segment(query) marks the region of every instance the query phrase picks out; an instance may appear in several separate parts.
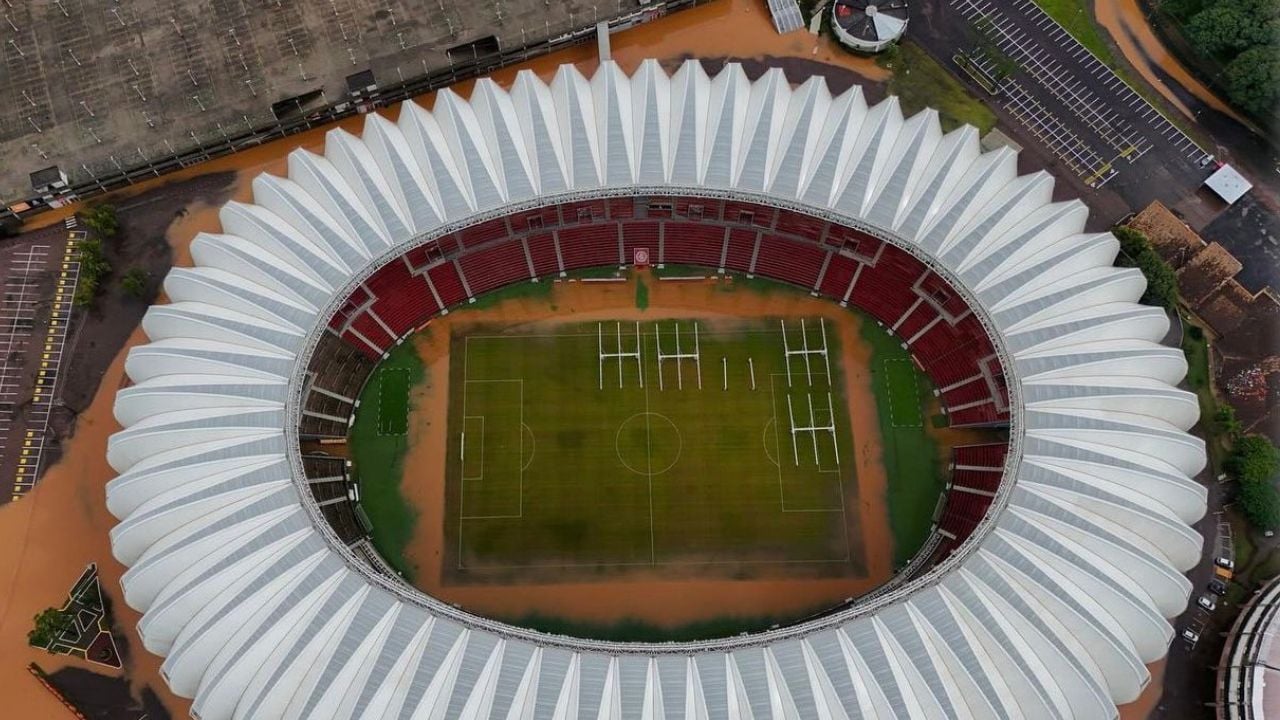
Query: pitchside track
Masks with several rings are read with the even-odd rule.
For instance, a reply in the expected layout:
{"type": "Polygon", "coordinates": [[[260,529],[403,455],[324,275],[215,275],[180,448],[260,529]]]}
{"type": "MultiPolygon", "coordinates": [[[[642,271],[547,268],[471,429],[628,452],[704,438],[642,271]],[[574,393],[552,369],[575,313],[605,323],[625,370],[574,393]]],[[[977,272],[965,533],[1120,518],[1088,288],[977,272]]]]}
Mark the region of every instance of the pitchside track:
{"type": "MultiPolygon", "coordinates": [[[[448,440],[449,509],[458,570],[776,563],[809,564],[839,573],[862,571],[862,553],[846,512],[856,491],[853,448],[835,333],[818,319],[789,318],[704,324],[679,319],[563,325],[543,334],[487,334],[482,328],[453,337],[448,440]]],[[[903,420],[919,421],[919,407],[903,420]]]]}

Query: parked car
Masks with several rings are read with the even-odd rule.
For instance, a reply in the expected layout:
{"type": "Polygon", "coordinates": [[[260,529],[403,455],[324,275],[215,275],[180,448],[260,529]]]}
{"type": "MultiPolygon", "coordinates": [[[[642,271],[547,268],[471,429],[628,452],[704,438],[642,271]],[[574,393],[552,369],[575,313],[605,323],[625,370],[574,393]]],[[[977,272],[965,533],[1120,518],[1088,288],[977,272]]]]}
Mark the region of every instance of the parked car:
{"type": "Polygon", "coordinates": [[[1216,609],[1216,601],[1214,597],[1208,594],[1202,594],[1197,600],[1197,604],[1204,609],[1211,612],[1216,609]]]}
{"type": "Polygon", "coordinates": [[[1193,645],[1198,642],[1200,636],[1198,632],[1190,628],[1185,628],[1182,633],[1182,637],[1191,644],[1193,645]]]}
{"type": "Polygon", "coordinates": [[[1227,585],[1221,580],[1215,578],[1210,581],[1207,586],[1209,591],[1216,595],[1221,596],[1225,595],[1227,590],[1227,585]]]}
{"type": "Polygon", "coordinates": [[[1234,561],[1228,557],[1222,556],[1214,558],[1214,563],[1219,567],[1234,571],[1234,561]]]}

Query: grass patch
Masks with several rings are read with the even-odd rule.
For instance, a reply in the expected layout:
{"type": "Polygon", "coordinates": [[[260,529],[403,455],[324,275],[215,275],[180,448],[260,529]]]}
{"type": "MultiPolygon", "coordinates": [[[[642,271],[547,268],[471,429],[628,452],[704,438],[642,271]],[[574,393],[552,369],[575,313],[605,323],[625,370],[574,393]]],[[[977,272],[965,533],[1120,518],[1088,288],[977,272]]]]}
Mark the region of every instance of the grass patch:
{"type": "Polygon", "coordinates": [[[523,299],[545,299],[551,295],[554,284],[550,278],[544,278],[537,282],[531,281],[514,283],[493,291],[487,292],[478,297],[474,303],[466,303],[450,312],[464,312],[468,310],[477,310],[488,309],[508,300],[523,299]]]}
{"type": "Polygon", "coordinates": [[[918,372],[910,360],[896,358],[884,361],[885,380],[891,420],[895,427],[903,427],[922,426],[923,417],[917,380],[918,372]]]}
{"type": "Polygon", "coordinates": [[[1066,30],[1070,35],[1087,48],[1103,62],[1114,70],[1118,65],[1110,47],[1102,36],[1100,30],[1093,20],[1089,8],[1091,4],[1088,0],[1035,0],[1036,4],[1066,30]]]}
{"type": "Polygon", "coordinates": [[[642,278],[637,277],[636,281],[635,300],[636,308],[642,311],[649,307],[649,289],[642,278]]]}
{"type": "Polygon", "coordinates": [[[377,425],[379,435],[404,435],[407,431],[410,381],[409,373],[400,368],[382,366],[374,373],[371,380],[377,387],[377,425]]]}
{"type": "Polygon", "coordinates": [[[360,485],[361,505],[370,521],[372,542],[384,559],[411,580],[412,570],[404,559],[404,551],[413,533],[417,515],[401,493],[403,460],[407,447],[407,438],[402,429],[397,435],[385,432],[394,419],[403,422],[409,409],[409,388],[421,382],[426,372],[412,342],[394,348],[371,377],[362,392],[349,437],[354,472],[360,485]],[[399,392],[400,399],[393,398],[390,392],[399,392]]]}
{"type": "Polygon", "coordinates": [[[996,125],[996,116],[983,101],[971,94],[959,80],[914,43],[905,41],[879,55],[876,62],[892,73],[888,83],[889,92],[898,96],[904,115],[910,116],[930,106],[938,110],[943,130],[949,131],[963,124],[973,125],[983,135],[996,125]]]}
{"type": "Polygon", "coordinates": [[[1166,112],[1163,108],[1164,97],[1141,78],[1134,78],[1128,66],[1117,58],[1104,36],[1104,32],[1093,19],[1090,9],[1092,4],[1091,0],[1035,0],[1036,4],[1058,23],[1075,39],[1092,52],[1097,58],[1125,81],[1129,86],[1157,109],[1167,120],[1192,137],[1197,136],[1186,118],[1179,112],[1166,112]]]}
{"type": "MultiPolygon", "coordinates": [[[[904,425],[894,419],[903,413],[884,401],[877,402],[877,414],[883,445],[882,461],[888,478],[887,501],[894,544],[894,562],[897,567],[908,562],[928,538],[932,520],[932,513],[945,486],[945,472],[939,465],[936,445],[921,425],[918,399],[914,425],[904,425]]],[[[871,370],[874,395],[880,400],[891,397],[895,392],[905,396],[913,383],[918,398],[932,393],[928,378],[917,370],[898,340],[868,317],[863,318],[861,338],[872,346],[871,370]]]]}
{"type": "Polygon", "coordinates": [[[593,279],[623,277],[625,273],[615,265],[608,265],[567,271],[566,276],[567,279],[593,279]]]}
{"type": "Polygon", "coordinates": [[[1273,548],[1268,550],[1266,555],[1260,558],[1256,566],[1253,567],[1250,575],[1253,582],[1259,585],[1263,584],[1280,574],[1280,550],[1273,548]]]}
{"type": "Polygon", "coordinates": [[[1209,342],[1202,328],[1192,323],[1184,316],[1182,321],[1184,325],[1182,347],[1188,363],[1186,381],[1191,390],[1197,395],[1201,417],[1200,424],[1205,434],[1211,470],[1215,477],[1220,472],[1227,453],[1226,439],[1216,430],[1213,420],[1218,410],[1218,401],[1213,391],[1209,360],[1210,351],[1209,342]]]}

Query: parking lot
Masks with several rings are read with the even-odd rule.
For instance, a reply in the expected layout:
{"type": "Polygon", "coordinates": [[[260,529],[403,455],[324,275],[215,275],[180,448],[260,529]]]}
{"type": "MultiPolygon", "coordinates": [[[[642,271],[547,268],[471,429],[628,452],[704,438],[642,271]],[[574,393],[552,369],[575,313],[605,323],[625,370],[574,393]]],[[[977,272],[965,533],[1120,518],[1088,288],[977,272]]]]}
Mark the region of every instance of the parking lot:
{"type": "Polygon", "coordinates": [[[1089,188],[1102,188],[1153,150],[1158,149],[1162,158],[1175,158],[1186,171],[1205,174],[1212,157],[1030,0],[1016,0],[998,5],[990,0],[946,0],[952,13],[960,13],[977,31],[953,59],[975,82],[988,90],[994,101],[1089,188]]]}
{"type": "Polygon", "coordinates": [[[57,226],[39,234],[33,241],[8,247],[0,252],[0,285],[4,293],[0,305],[0,476],[10,483],[10,500],[15,500],[32,488],[37,480],[45,453],[50,417],[55,401],[59,372],[62,368],[74,293],[78,277],[76,243],[85,237],[84,232],[63,226],[57,226]]]}

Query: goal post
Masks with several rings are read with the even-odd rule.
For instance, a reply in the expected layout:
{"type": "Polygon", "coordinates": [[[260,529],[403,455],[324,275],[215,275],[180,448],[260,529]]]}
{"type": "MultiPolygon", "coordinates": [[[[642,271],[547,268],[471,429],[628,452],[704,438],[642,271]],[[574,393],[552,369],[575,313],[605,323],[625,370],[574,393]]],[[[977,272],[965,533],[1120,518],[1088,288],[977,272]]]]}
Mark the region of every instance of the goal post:
{"type": "Polygon", "coordinates": [[[818,355],[822,357],[827,377],[828,385],[831,386],[831,374],[828,347],[824,320],[820,317],[821,347],[810,347],[808,343],[807,322],[801,317],[800,324],[802,345],[797,349],[792,349],[788,336],[784,320],[780,320],[784,353],[784,362],[786,371],[788,388],[792,387],[793,381],[791,369],[791,358],[798,355],[804,360],[806,378],[808,386],[813,387],[813,370],[811,356],[818,355]]]}
{"type": "Polygon", "coordinates": [[[664,352],[661,342],[661,336],[662,332],[660,323],[654,324],[657,349],[657,356],[659,379],[659,390],[665,389],[665,383],[663,371],[664,361],[675,360],[677,364],[677,388],[683,390],[683,360],[690,360],[694,362],[698,388],[702,389],[700,354],[700,340],[698,323],[694,323],[693,327],[694,347],[692,351],[682,350],[679,323],[674,323],[675,346],[674,352],[664,352]]]}
{"type": "Polygon", "coordinates": [[[618,388],[623,388],[625,384],[624,377],[624,364],[633,358],[636,362],[640,387],[643,388],[643,371],[642,344],[639,321],[635,323],[635,346],[633,350],[623,350],[621,321],[617,321],[615,327],[615,349],[611,351],[604,351],[603,330],[603,322],[597,322],[598,342],[598,389],[603,389],[603,365],[608,360],[616,360],[618,367],[618,388]]]}
{"type": "Polygon", "coordinates": [[[805,433],[810,437],[815,463],[820,469],[822,465],[820,452],[817,436],[821,434],[831,437],[836,467],[840,466],[840,461],[835,423],[834,404],[830,391],[827,395],[828,416],[824,424],[820,424],[811,394],[805,393],[808,416],[808,425],[797,425],[795,417],[791,393],[786,395],[787,399],[789,422],[789,427],[792,438],[794,464],[798,466],[798,436],[805,433]]]}

